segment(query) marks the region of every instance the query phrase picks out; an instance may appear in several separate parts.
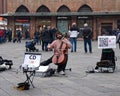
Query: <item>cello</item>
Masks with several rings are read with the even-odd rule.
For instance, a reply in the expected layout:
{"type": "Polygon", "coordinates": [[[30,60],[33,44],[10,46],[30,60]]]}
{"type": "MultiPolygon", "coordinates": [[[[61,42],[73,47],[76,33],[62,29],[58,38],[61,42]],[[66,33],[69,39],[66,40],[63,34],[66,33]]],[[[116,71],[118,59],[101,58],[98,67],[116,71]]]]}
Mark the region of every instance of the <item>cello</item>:
{"type": "Polygon", "coordinates": [[[55,53],[52,58],[52,63],[57,64],[55,65],[60,65],[65,63],[67,59],[65,56],[65,52],[67,48],[67,46],[62,40],[60,46],[61,47],[59,47],[57,51],[58,51],[56,55],[55,53]]]}

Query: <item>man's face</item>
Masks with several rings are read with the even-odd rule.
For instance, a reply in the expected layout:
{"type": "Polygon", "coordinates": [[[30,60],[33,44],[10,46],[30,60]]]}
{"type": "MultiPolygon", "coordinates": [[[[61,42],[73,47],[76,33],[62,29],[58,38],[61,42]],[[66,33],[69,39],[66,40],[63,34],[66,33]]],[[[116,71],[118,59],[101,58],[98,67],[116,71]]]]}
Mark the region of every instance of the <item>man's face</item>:
{"type": "Polygon", "coordinates": [[[62,35],[61,34],[57,34],[57,39],[62,39],[62,35]]]}

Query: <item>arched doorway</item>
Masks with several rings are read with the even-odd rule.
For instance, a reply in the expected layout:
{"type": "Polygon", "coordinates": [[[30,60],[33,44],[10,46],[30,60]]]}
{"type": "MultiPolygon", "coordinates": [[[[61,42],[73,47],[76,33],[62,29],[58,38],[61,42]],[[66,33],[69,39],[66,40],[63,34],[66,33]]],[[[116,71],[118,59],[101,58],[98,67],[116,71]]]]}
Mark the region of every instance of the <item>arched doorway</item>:
{"type": "MultiPolygon", "coordinates": [[[[17,16],[14,18],[15,22],[15,31],[14,36],[16,36],[16,30],[20,30],[22,33],[23,38],[27,39],[30,38],[30,17],[22,16],[17,16]]],[[[17,13],[22,14],[28,13],[30,11],[23,5],[21,5],[21,6],[17,8],[16,13],[17,15],[17,13]]]]}
{"type": "MultiPolygon", "coordinates": [[[[52,20],[51,22],[51,17],[47,16],[42,16],[40,17],[36,17],[36,27],[38,30],[41,26],[42,28],[44,24],[46,26],[51,26],[52,20]]],[[[49,13],[51,11],[48,9],[49,8],[44,5],[41,5],[37,10],[36,12],[39,13],[45,13],[45,12],[49,13]]]]}
{"type": "MultiPolygon", "coordinates": [[[[89,27],[93,28],[93,18],[94,17],[85,15],[83,16],[78,16],[78,27],[80,28],[80,32],[79,37],[82,37],[82,31],[85,23],[86,23],[90,26],[89,27]]],[[[85,4],[86,5],[81,6],[78,11],[78,12],[82,13],[85,12],[83,13],[88,13],[93,12],[91,8],[87,5],[85,4]]]]}
{"type": "MultiPolygon", "coordinates": [[[[68,32],[68,27],[70,23],[70,20],[71,18],[67,16],[63,17],[64,16],[60,16],[58,17],[57,18],[57,29],[64,34],[64,33],[68,32]]],[[[63,14],[66,12],[70,12],[69,8],[66,6],[64,5],[60,7],[57,11],[58,12],[63,12],[63,14]]]]}

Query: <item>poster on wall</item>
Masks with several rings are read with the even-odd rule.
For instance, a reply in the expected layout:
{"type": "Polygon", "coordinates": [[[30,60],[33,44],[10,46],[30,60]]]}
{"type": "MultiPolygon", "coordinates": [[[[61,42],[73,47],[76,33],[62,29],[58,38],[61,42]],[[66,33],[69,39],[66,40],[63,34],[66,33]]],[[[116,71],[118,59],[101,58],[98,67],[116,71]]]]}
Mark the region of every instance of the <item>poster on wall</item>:
{"type": "Polygon", "coordinates": [[[116,36],[98,36],[98,48],[101,49],[114,48],[116,48],[116,36]]]}
{"type": "Polygon", "coordinates": [[[59,20],[57,24],[58,30],[64,34],[64,33],[68,32],[68,22],[65,20],[59,20]]]}

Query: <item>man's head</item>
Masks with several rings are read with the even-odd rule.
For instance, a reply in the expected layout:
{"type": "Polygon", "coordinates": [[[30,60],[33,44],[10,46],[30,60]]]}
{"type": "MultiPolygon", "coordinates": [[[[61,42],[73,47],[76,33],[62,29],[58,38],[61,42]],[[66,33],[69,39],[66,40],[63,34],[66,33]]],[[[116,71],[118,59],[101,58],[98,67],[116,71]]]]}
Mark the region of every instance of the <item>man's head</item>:
{"type": "Polygon", "coordinates": [[[63,36],[61,32],[57,32],[56,35],[57,40],[58,39],[62,39],[63,36]]]}
{"type": "Polygon", "coordinates": [[[72,26],[76,26],[76,23],[74,22],[73,21],[72,26]]]}
{"type": "Polygon", "coordinates": [[[86,23],[85,22],[84,27],[87,27],[89,25],[86,23]]]}

